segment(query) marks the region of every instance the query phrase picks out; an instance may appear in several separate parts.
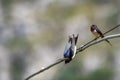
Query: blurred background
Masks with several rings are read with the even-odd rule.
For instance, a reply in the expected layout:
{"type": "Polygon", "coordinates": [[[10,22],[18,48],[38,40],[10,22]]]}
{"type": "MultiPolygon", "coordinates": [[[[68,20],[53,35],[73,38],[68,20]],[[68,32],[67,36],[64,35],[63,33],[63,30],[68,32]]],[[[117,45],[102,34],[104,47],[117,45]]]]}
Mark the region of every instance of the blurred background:
{"type": "MultiPolygon", "coordinates": [[[[114,27],[118,24],[120,24],[120,0],[0,0],[0,80],[23,80],[30,75],[39,70],[55,62],[58,58],[63,58],[63,54],[66,43],[69,35],[73,34],[79,34],[79,38],[77,46],[79,47],[83,45],[96,37],[90,32],[90,25],[95,24],[99,27],[102,32],[105,32],[110,29],[114,27]]],[[[32,78],[31,80],[120,80],[120,42],[119,44],[120,38],[110,40],[113,46],[111,46],[107,43],[103,41],[103,42],[99,43],[88,48],[79,54],[68,64],[61,63],[38,75],[32,78]]],[[[105,35],[116,34],[120,32],[120,28],[118,28],[105,35]]]]}

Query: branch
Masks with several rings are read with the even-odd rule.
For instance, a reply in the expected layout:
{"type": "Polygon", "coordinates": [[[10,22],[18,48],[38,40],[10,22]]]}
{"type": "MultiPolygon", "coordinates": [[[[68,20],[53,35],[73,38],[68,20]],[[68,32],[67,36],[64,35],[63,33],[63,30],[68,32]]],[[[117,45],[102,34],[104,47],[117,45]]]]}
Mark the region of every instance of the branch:
{"type": "Polygon", "coordinates": [[[28,80],[38,74],[46,70],[47,70],[52,67],[66,60],[68,58],[62,58],[64,59],[59,59],[54,63],[44,68],[33,74],[26,78],[25,80],[28,80]]]}
{"type": "MultiPolygon", "coordinates": [[[[78,48],[76,53],[82,52],[84,50],[91,46],[103,41],[107,39],[117,38],[120,37],[120,34],[113,34],[115,35],[110,35],[103,38],[95,39],[92,40],[79,48],[78,48]]],[[[46,67],[31,75],[26,78],[25,80],[28,80],[36,75],[38,75],[38,74],[43,72],[56,65],[66,60],[68,58],[60,58],[62,59],[58,59],[55,63],[51,64],[50,65],[46,67]]]]}
{"type": "Polygon", "coordinates": [[[120,34],[113,34],[115,35],[110,35],[103,38],[101,38],[94,40],[91,41],[82,46],[83,47],[78,48],[76,53],[80,52],[86,49],[91,46],[103,41],[107,39],[117,38],[120,37],[120,34]]]}

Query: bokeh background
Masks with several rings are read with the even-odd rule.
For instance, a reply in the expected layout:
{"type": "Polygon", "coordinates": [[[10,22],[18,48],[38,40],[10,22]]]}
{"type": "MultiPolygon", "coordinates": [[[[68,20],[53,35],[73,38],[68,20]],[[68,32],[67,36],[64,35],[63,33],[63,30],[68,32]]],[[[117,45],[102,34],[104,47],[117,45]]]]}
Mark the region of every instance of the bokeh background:
{"type": "MultiPolygon", "coordinates": [[[[120,24],[120,0],[0,0],[0,80],[23,80],[30,75],[39,70],[55,62],[58,58],[63,58],[63,54],[66,43],[69,35],[73,34],[79,34],[79,38],[77,46],[79,47],[83,45],[89,41],[95,38],[90,31],[90,25],[95,24],[100,28],[102,32],[104,32],[114,27],[118,24],[120,24]]],[[[113,46],[111,46],[105,42],[102,42],[90,47],[77,55],[72,61],[68,64],[61,63],[42,73],[32,78],[31,80],[120,80],[120,38],[110,40],[113,46]]],[[[120,33],[120,28],[118,28],[113,31],[107,34],[108,35],[120,33]]]]}

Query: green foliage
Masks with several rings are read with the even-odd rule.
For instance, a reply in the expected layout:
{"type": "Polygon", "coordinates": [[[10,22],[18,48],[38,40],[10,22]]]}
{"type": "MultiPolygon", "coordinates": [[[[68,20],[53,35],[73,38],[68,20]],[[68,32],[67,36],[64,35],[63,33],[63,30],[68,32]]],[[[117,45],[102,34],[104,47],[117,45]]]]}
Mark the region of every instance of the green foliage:
{"type": "Polygon", "coordinates": [[[112,80],[113,74],[112,69],[106,68],[102,68],[98,69],[91,73],[87,76],[85,76],[82,78],[79,79],[82,80],[112,80]]]}
{"type": "Polygon", "coordinates": [[[65,6],[57,4],[52,4],[54,5],[50,5],[47,10],[46,12],[46,16],[47,15],[52,18],[56,20],[61,20],[62,19],[63,20],[68,18],[74,15],[74,10],[76,9],[75,6],[65,6]]]}
{"type": "MultiPolygon", "coordinates": [[[[56,77],[55,77],[56,79],[55,80],[75,80],[82,75],[82,63],[79,63],[76,59],[71,62],[70,64],[69,63],[64,65],[64,67],[62,68],[62,70],[58,71],[58,74],[57,75],[55,75],[56,77]],[[76,62],[73,62],[76,61],[76,62]]],[[[53,80],[54,80],[54,79],[53,80]]]]}
{"type": "Polygon", "coordinates": [[[10,5],[12,5],[10,4],[14,1],[12,0],[1,0],[3,6],[6,7],[10,5]]]}
{"type": "Polygon", "coordinates": [[[105,69],[105,67],[101,68],[89,73],[88,75],[84,75],[82,74],[83,72],[79,70],[80,66],[79,68],[73,67],[69,68],[68,67],[65,71],[64,68],[60,73],[58,78],[57,76],[57,80],[112,80],[113,74],[113,70],[106,67],[105,69]]]}

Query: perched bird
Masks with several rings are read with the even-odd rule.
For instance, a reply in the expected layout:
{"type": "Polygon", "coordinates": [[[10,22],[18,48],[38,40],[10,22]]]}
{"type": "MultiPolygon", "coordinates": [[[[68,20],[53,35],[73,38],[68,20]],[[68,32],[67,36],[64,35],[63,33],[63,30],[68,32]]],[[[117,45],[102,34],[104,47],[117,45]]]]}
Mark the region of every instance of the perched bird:
{"type": "MultiPolygon", "coordinates": [[[[91,25],[91,31],[96,37],[97,38],[101,37],[102,39],[104,37],[103,33],[100,31],[96,25],[91,25]]],[[[113,45],[109,42],[111,41],[106,40],[105,41],[111,45],[111,46],[113,45]]]]}
{"type": "Polygon", "coordinates": [[[64,58],[68,58],[65,60],[65,64],[68,63],[75,57],[77,47],[76,49],[76,46],[78,38],[78,33],[76,37],[74,34],[71,36],[69,36],[69,39],[64,52],[64,58]]]}

